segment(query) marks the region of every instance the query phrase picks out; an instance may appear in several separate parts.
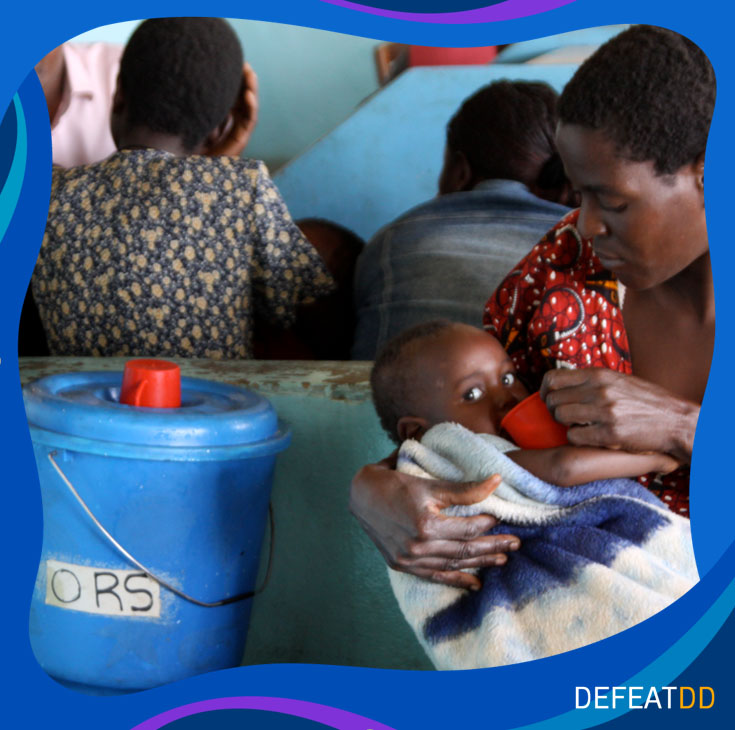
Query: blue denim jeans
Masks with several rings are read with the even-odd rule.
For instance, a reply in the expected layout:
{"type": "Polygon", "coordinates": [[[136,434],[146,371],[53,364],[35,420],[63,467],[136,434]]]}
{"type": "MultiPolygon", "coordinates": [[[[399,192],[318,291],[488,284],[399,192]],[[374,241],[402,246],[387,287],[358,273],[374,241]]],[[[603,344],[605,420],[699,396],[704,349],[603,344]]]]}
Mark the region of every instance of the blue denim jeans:
{"type": "Polygon", "coordinates": [[[568,211],[567,207],[536,198],[520,181],[488,180],[480,183],[471,191],[440,196],[413,209],[379,231],[366,247],[358,261],[355,282],[357,324],[352,352],[353,359],[373,359],[378,349],[390,338],[409,326],[435,318],[446,318],[481,327],[484,304],[500,282],[554,224],[568,211]]]}

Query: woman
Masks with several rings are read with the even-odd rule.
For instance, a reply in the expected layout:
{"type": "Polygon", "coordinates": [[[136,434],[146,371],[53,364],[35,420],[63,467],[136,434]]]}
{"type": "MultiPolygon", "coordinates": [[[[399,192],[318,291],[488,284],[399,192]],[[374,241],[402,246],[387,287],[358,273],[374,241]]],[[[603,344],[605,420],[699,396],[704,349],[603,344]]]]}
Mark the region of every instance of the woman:
{"type": "Polygon", "coordinates": [[[444,318],[476,325],[488,292],[495,288],[510,269],[568,209],[572,196],[554,142],[558,95],[549,85],[538,82],[501,80],[483,87],[466,99],[447,125],[443,167],[439,180],[438,196],[410,210],[379,231],[360,256],[355,279],[357,324],[352,352],[353,359],[372,359],[387,341],[410,326],[433,319],[444,318]]]}
{"type": "MultiPolygon", "coordinates": [[[[571,443],[669,453],[685,465],[690,463],[694,433],[714,345],[714,299],[704,209],[703,184],[704,149],[714,104],[715,84],[713,71],[702,51],[685,38],[665,29],[637,26],[609,41],[582,65],[561,95],[557,144],[568,176],[581,196],[581,208],[563,219],[508,277],[486,306],[485,325],[500,337],[520,371],[541,386],[541,393],[557,420],[570,426],[571,443]]],[[[512,536],[480,536],[496,523],[491,516],[460,518],[439,514],[446,506],[476,502],[493,490],[494,480],[458,488],[394,474],[388,461],[362,468],[353,482],[351,508],[393,567],[434,581],[475,589],[480,581],[462,569],[505,563],[505,553],[517,540],[512,536]]],[[[684,505],[688,497],[688,474],[680,474],[673,489],[684,505]]]]}

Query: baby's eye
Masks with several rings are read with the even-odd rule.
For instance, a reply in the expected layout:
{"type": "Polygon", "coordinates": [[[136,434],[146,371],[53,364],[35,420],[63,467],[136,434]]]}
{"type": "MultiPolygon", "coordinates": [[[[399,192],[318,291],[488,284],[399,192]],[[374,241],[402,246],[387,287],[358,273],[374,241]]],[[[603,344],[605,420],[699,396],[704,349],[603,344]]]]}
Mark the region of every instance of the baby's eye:
{"type": "Polygon", "coordinates": [[[513,385],[516,381],[516,376],[512,373],[507,373],[502,376],[501,382],[505,387],[509,387],[513,385]]]}
{"type": "Polygon", "coordinates": [[[464,401],[473,402],[479,400],[483,395],[483,390],[479,386],[475,386],[470,389],[464,393],[462,397],[464,401]]]}

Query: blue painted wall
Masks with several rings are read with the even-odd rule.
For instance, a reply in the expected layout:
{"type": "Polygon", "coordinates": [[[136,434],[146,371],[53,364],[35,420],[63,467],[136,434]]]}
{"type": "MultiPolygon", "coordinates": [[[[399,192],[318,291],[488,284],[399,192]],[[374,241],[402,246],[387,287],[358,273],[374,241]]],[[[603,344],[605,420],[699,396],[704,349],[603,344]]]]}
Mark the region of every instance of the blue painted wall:
{"type": "MultiPolygon", "coordinates": [[[[231,23],[241,40],[247,59],[258,73],[260,86],[260,110],[259,123],[247,149],[248,156],[264,160],[272,171],[297,155],[346,118],[363,99],[378,88],[372,49],[379,41],[320,30],[272,23],[233,19],[231,23]]],[[[136,26],[137,20],[94,29],[74,39],[83,42],[103,41],[124,44],[136,26]]]]}
{"type": "MultiPolygon", "coordinates": [[[[410,69],[378,92],[372,51],[380,41],[290,25],[234,19],[230,21],[241,39],[245,53],[260,77],[260,121],[245,154],[267,162],[294,218],[321,217],[341,223],[366,239],[403,212],[435,195],[442,158],[446,123],[464,98],[486,83],[500,78],[545,80],[560,91],[576,67],[569,65],[527,65],[516,63],[565,45],[598,44],[618,32],[622,25],[591,29],[513,44],[499,56],[505,62],[482,66],[460,66],[410,69]]],[[[97,40],[124,43],[138,23],[134,21],[94,29],[77,38],[87,42],[97,40]]]]}
{"type": "Polygon", "coordinates": [[[546,81],[559,91],[571,76],[577,66],[559,65],[492,65],[483,66],[434,67],[409,69],[361,106],[347,121],[331,132],[310,149],[280,170],[274,179],[294,217],[322,217],[342,224],[367,240],[381,227],[410,208],[434,196],[442,163],[446,124],[463,99],[485,84],[502,78],[546,81]]]}

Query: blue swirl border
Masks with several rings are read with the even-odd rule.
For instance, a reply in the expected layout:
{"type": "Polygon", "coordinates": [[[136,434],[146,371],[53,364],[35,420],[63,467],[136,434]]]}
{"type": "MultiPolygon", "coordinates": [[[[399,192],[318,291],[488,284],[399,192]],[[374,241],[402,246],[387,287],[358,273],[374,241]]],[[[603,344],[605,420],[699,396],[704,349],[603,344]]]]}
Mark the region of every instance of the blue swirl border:
{"type": "MultiPolygon", "coordinates": [[[[8,697],[3,708],[9,725],[91,728],[103,721],[109,728],[130,728],[157,714],[188,703],[242,695],[280,697],[340,708],[397,728],[442,728],[468,724],[500,727],[591,727],[606,722],[623,727],[689,727],[695,722],[722,728],[735,717],[728,669],[734,628],[732,583],[735,561],[731,520],[735,499],[725,472],[729,430],[726,364],[731,357],[733,321],[726,283],[728,163],[725,138],[733,110],[728,24],[712,22],[720,7],[714,0],[701,0],[694,10],[658,0],[621,0],[607,8],[598,0],[578,0],[539,15],[493,23],[443,25],[383,17],[315,0],[283,0],[254,8],[231,0],[202,3],[195,0],[128,2],[124,8],[102,7],[88,0],[75,3],[73,11],[43,0],[33,5],[4,8],[0,109],[17,120],[12,160],[17,190],[10,198],[14,185],[3,180],[0,209],[8,227],[0,244],[0,376],[2,481],[8,501],[0,533],[10,595],[3,604],[2,616],[6,623],[6,661],[13,667],[4,684],[8,697]],[[714,362],[696,442],[692,496],[693,530],[702,583],[673,606],[634,629],[578,651],[534,663],[467,673],[418,673],[368,669],[293,665],[246,667],[211,674],[135,695],[115,698],[84,697],[59,687],[40,670],[31,654],[27,636],[28,604],[40,549],[40,497],[20,396],[15,345],[20,306],[40,242],[48,199],[50,147],[44,101],[34,75],[26,77],[34,62],[55,45],[90,27],[135,18],[188,12],[276,21],[371,37],[430,45],[489,45],[610,23],[645,22],[666,26],[688,35],[705,50],[714,64],[720,86],[707,156],[707,206],[718,311],[718,328],[714,362]],[[633,711],[619,716],[605,711],[572,711],[574,684],[611,686],[631,682],[638,684],[702,684],[715,687],[718,701],[712,711],[633,711]],[[27,131],[24,151],[21,120],[27,131]]],[[[7,150],[8,140],[1,136],[0,145],[7,150]]]]}

